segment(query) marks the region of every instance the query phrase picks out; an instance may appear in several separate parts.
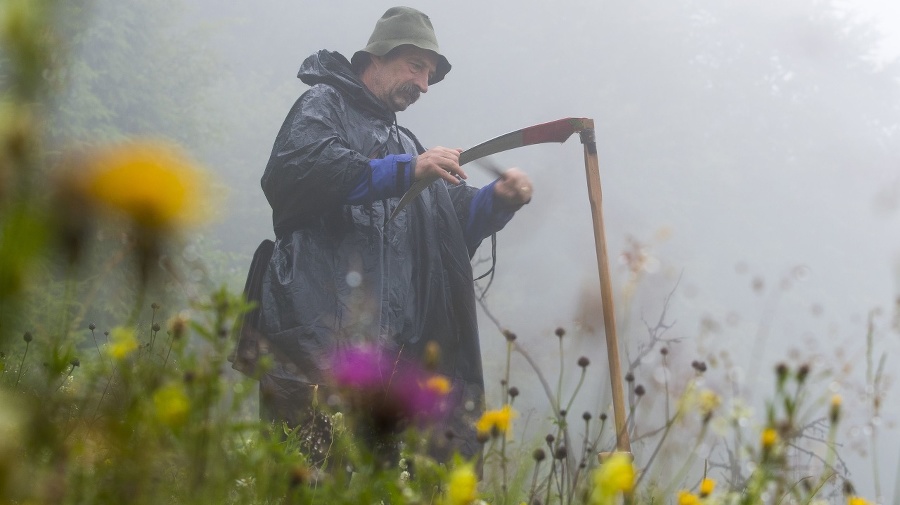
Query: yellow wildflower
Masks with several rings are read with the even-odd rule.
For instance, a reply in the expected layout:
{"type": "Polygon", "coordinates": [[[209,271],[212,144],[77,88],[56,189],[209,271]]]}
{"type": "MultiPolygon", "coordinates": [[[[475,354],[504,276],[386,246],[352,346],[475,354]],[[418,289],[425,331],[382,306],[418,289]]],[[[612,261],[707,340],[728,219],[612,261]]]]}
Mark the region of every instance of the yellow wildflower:
{"type": "Polygon", "coordinates": [[[700,498],[696,495],[685,490],[683,490],[678,492],[678,505],[700,505],[701,503],[700,498]]]}
{"type": "Polygon", "coordinates": [[[493,410],[485,411],[476,424],[476,429],[479,434],[492,434],[490,435],[505,433],[511,428],[512,420],[516,415],[508,403],[498,410],[493,410]]]}
{"type": "Polygon", "coordinates": [[[593,474],[594,487],[591,493],[591,505],[603,505],[612,504],[619,493],[630,492],[633,488],[635,480],[635,471],[630,455],[623,453],[615,453],[595,470],[593,474]]]}
{"type": "Polygon", "coordinates": [[[160,230],[176,228],[181,225],[196,223],[204,218],[205,191],[207,184],[199,169],[180,151],[173,146],[162,142],[143,141],[128,143],[105,149],[94,156],[90,161],[91,169],[82,183],[85,195],[95,201],[113,210],[120,212],[147,229],[160,230]]]}
{"type": "Polygon", "coordinates": [[[446,396],[451,390],[451,385],[448,379],[439,375],[435,375],[426,380],[424,387],[427,390],[432,391],[442,396],[446,396]]]}
{"type": "Polygon", "coordinates": [[[110,333],[110,341],[106,349],[106,353],[113,358],[117,360],[122,360],[138,349],[139,343],[132,328],[116,327],[110,333]]]}
{"type": "Polygon", "coordinates": [[[709,416],[718,408],[721,403],[720,397],[713,391],[708,389],[704,389],[699,393],[698,400],[698,408],[703,416],[709,416]]]}
{"type": "Polygon", "coordinates": [[[700,483],[699,487],[699,491],[700,497],[706,497],[712,494],[715,488],[716,483],[713,479],[707,478],[703,478],[700,483]]]}
{"type": "Polygon", "coordinates": [[[477,477],[472,464],[464,464],[453,469],[449,476],[447,490],[444,505],[467,505],[473,503],[477,497],[477,477]]]}
{"type": "Polygon", "coordinates": [[[764,449],[769,449],[777,443],[778,439],[778,434],[776,430],[772,428],[767,428],[762,432],[761,437],[761,444],[764,449]]]}
{"type": "Polygon", "coordinates": [[[869,501],[861,497],[857,496],[848,496],[847,501],[847,505],[873,505],[869,501]]]}
{"type": "Polygon", "coordinates": [[[162,387],[153,393],[153,399],[154,410],[156,417],[162,424],[173,427],[183,424],[187,417],[190,407],[190,403],[183,386],[179,383],[173,383],[162,387]]]}

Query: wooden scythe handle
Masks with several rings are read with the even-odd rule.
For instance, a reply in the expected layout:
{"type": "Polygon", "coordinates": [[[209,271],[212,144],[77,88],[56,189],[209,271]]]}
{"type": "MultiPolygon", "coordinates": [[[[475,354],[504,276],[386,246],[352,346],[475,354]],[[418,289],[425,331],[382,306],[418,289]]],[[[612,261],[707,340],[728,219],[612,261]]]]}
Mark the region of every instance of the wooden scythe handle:
{"type": "Polygon", "coordinates": [[[585,123],[585,129],[580,131],[581,141],[584,146],[584,155],[588,189],[593,220],[596,251],[600,281],[602,305],[613,400],[614,418],[617,436],[617,451],[631,453],[631,448],[626,423],[623,378],[619,357],[614,308],[602,211],[602,196],[593,120],[587,119],[585,123]]]}

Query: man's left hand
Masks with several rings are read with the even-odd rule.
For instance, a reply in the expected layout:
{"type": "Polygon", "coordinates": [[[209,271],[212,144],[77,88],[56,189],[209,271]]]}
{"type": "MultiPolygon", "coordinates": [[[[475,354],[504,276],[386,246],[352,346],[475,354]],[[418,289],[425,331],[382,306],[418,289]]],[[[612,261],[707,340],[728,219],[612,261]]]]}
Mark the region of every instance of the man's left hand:
{"type": "Polygon", "coordinates": [[[497,181],[494,187],[494,196],[502,201],[508,206],[517,208],[530,202],[532,196],[533,186],[531,180],[524,172],[517,168],[509,168],[497,181]]]}

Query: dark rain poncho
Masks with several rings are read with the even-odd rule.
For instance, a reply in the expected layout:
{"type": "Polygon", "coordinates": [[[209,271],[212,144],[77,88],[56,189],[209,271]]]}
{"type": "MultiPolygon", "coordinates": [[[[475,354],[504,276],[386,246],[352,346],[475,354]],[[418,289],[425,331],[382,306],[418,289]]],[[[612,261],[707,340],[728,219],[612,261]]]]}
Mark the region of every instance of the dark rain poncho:
{"type": "MultiPolygon", "coordinates": [[[[503,226],[512,214],[498,209],[478,218],[486,223],[473,227],[470,218],[477,189],[461,184],[455,186],[438,179],[392,221],[388,219],[405,187],[384,199],[348,205],[348,195],[362,184],[373,184],[371,161],[402,153],[417,154],[425,151],[411,132],[397,125],[395,114],[385,108],[361,83],[341,54],[321,50],[304,61],[298,77],[312,87],[296,101],[278,134],[261,184],[272,209],[276,239],[267,263],[268,251],[259,252],[248,286],[260,303],[239,345],[234,367],[250,373],[259,354],[267,353],[275,357],[275,366],[264,379],[275,396],[263,400],[282,415],[294,395],[292,391],[326,380],[330,356],[340,346],[364,341],[381,343],[410,361],[421,361],[427,342],[436,341],[441,351],[438,371],[450,378],[458,407],[452,429],[463,438],[457,448],[468,456],[478,451],[470,425],[480,415],[483,401],[483,379],[470,258],[481,240],[503,226]]],[[[411,170],[399,160],[400,170],[411,170]]]]}

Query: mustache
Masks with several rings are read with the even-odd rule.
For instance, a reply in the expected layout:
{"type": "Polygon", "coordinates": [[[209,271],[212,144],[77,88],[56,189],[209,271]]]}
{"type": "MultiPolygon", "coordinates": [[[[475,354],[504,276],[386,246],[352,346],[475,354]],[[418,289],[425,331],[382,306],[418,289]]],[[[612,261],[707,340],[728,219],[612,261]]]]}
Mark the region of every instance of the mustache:
{"type": "Polygon", "coordinates": [[[406,84],[401,86],[399,90],[400,92],[410,98],[412,103],[413,102],[417,101],[421,94],[420,90],[414,85],[410,84],[406,84]]]}

